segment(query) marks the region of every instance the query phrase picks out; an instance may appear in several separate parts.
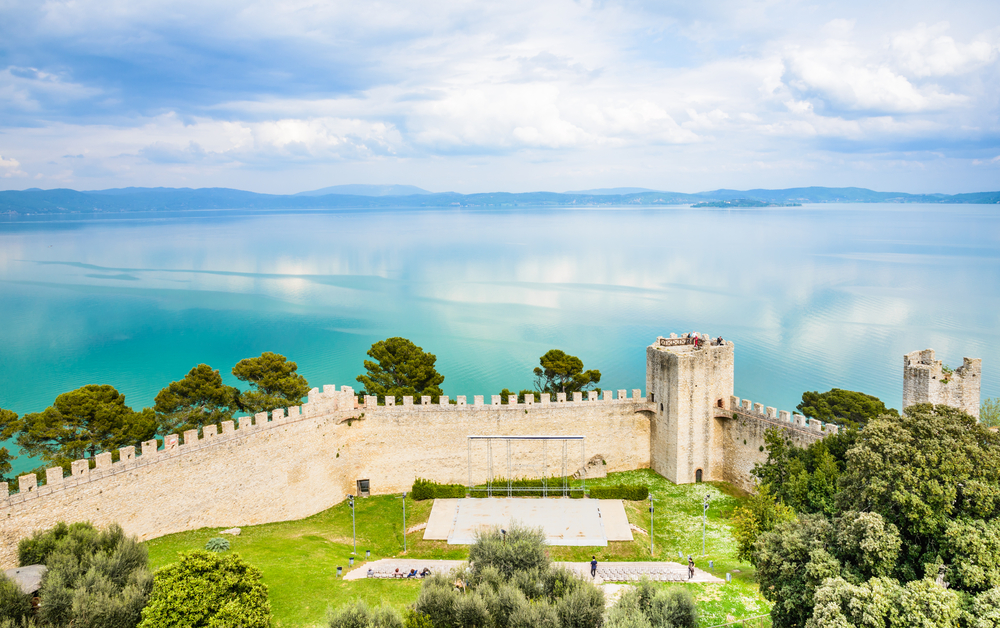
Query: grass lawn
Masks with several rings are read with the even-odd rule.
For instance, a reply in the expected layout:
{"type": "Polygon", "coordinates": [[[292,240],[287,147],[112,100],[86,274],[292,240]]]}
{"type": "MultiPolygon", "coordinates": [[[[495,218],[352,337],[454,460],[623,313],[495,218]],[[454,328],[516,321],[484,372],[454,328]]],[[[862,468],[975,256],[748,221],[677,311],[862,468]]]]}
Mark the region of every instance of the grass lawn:
{"type": "MultiPolygon", "coordinates": [[[[337,565],[347,570],[352,548],[351,510],[346,502],[303,520],[244,527],[240,536],[230,538],[232,550],[263,571],[277,627],[312,627],[322,625],[328,609],[361,598],[374,605],[385,602],[402,610],[416,600],[420,584],[414,581],[364,580],[345,582],[336,577],[337,565]]],[[[648,484],[654,499],[654,559],[683,562],[690,553],[701,568],[708,569],[708,560],[714,560],[713,573],[724,578],[726,571],[733,571],[733,582],[725,585],[664,585],[690,587],[698,601],[703,627],[723,623],[728,615],[739,618],[767,613],[770,605],[759,596],[751,566],[735,561],[735,546],[726,521],[741,497],[725,483],[675,485],[648,469],[610,474],[606,480],[590,480],[588,484],[648,484]],[[713,496],[707,518],[706,557],[701,557],[702,527],[701,504],[706,491],[713,496]]],[[[397,496],[379,496],[357,500],[358,566],[364,563],[365,550],[371,550],[372,559],[403,556],[415,558],[466,559],[468,549],[441,541],[422,541],[422,531],[407,534],[407,552],[403,555],[402,500],[397,496]]],[[[557,561],[586,561],[595,553],[599,560],[650,560],[649,534],[635,533],[635,542],[611,542],[608,547],[551,547],[550,556],[557,561]]],[[[148,540],[151,568],[157,568],[175,561],[178,552],[202,548],[222,528],[207,528],[148,540]]],[[[433,502],[406,500],[407,528],[426,522],[433,502]]],[[[649,526],[648,502],[624,502],[630,522],[648,532],[649,526]]]]}

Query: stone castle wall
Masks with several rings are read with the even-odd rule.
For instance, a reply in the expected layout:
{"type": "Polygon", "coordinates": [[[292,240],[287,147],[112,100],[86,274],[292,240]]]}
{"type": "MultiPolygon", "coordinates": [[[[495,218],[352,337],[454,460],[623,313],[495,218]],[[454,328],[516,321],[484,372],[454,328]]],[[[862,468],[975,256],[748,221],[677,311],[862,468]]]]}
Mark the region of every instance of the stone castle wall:
{"type": "Polygon", "coordinates": [[[904,355],[904,373],[903,410],[910,406],[922,403],[940,404],[958,408],[972,416],[979,418],[980,404],[981,359],[964,358],[961,366],[948,376],[943,372],[941,360],[936,360],[934,349],[921,350],[904,355]]]}
{"type": "Polygon", "coordinates": [[[752,474],[754,466],[766,461],[767,455],[764,434],[770,428],[780,429],[786,439],[795,446],[804,448],[825,437],[840,432],[837,425],[823,422],[786,411],[778,411],[772,407],[766,407],[762,404],[732,396],[726,408],[716,414],[723,427],[723,479],[747,491],[755,490],[756,481],[752,474]]]}
{"type": "MultiPolygon", "coordinates": [[[[133,446],[121,449],[118,463],[105,451],[91,460],[74,461],[69,478],[61,468],[48,469],[43,487],[31,473],[18,479],[18,493],[8,496],[6,483],[0,483],[0,568],[15,566],[17,540],[60,521],[89,521],[101,526],[115,521],[142,539],[203,527],[240,526],[303,518],[331,507],[357,491],[358,480],[368,480],[371,495],[407,491],[418,476],[445,483],[479,483],[506,475],[509,463],[513,477],[572,476],[597,456],[607,462],[603,473],[650,467],[677,484],[705,480],[726,480],[746,490],[754,489],[753,466],[765,460],[764,433],[770,427],[780,428],[791,443],[804,447],[836,431],[837,427],[733,396],[734,344],[694,334],[670,335],[647,348],[647,392],[618,390],[584,394],[528,396],[522,404],[512,395],[505,405],[499,396],[449,399],[443,396],[433,405],[430,398],[366,398],[360,403],[351,387],[312,389],[305,405],[223,422],[219,433],[215,426],[142,443],[138,455],[133,446]],[[567,463],[563,465],[563,442],[517,441],[508,445],[469,440],[468,436],[584,436],[584,445],[566,442],[567,463]]],[[[941,384],[941,364],[930,350],[906,355],[904,406],[924,402],[952,404],[978,416],[980,360],[966,360],[947,384],[941,384]]]]}
{"type": "MultiPolygon", "coordinates": [[[[99,454],[94,470],[87,461],[76,462],[67,478],[59,468],[48,470],[46,485],[35,486],[34,475],[19,477],[19,492],[0,500],[0,568],[15,566],[17,540],[60,521],[90,521],[99,526],[118,521],[128,533],[147,539],[179,531],[208,527],[249,525],[302,518],[327,509],[356,492],[356,480],[369,479],[372,495],[408,491],[417,476],[444,482],[466,483],[470,476],[468,435],[584,435],[586,451],[578,452],[569,444],[570,475],[595,454],[605,458],[608,472],[649,467],[649,406],[638,390],[630,400],[623,393],[597,400],[511,405],[463,404],[431,405],[426,398],[419,406],[375,406],[373,398],[358,408],[352,390],[327,387],[324,393],[314,390],[307,405],[224,422],[220,434],[210,425],[200,435],[194,430],[164,439],[162,447],[155,440],[143,444],[141,456],[130,447],[122,450],[120,462],[112,463],[111,453],[99,454]]],[[[541,444],[515,446],[511,461],[525,471],[539,463],[541,444]]],[[[473,449],[472,480],[477,483],[486,481],[485,451],[473,449]]],[[[561,451],[549,450],[550,474],[560,474],[561,451]]],[[[494,474],[506,468],[506,452],[494,452],[494,474]]]]}

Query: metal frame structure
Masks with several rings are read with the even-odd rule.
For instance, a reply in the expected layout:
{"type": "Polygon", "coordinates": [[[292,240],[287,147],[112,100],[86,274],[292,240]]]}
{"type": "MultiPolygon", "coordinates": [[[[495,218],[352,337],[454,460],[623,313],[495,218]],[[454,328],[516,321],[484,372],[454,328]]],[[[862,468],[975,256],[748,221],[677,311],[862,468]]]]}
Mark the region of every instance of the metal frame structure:
{"type": "Polygon", "coordinates": [[[558,496],[566,497],[575,492],[586,492],[586,469],[585,436],[546,435],[528,436],[484,435],[468,436],[468,487],[470,495],[485,491],[488,498],[504,492],[503,484],[498,487],[494,486],[495,477],[493,462],[493,441],[503,441],[506,455],[506,471],[502,479],[506,480],[505,493],[507,497],[511,497],[514,491],[535,492],[541,493],[541,497],[558,496]],[[511,441],[542,441],[542,461],[540,466],[513,466],[511,447],[511,441]],[[476,488],[472,479],[472,441],[486,441],[486,453],[487,477],[486,488],[476,488]],[[568,446],[571,441],[580,443],[582,479],[582,488],[570,487],[566,471],[568,456],[568,446]],[[561,484],[553,487],[549,486],[548,444],[551,440],[561,442],[561,484]],[[513,487],[514,473],[522,468],[537,472],[542,481],[542,487],[513,487]]]}

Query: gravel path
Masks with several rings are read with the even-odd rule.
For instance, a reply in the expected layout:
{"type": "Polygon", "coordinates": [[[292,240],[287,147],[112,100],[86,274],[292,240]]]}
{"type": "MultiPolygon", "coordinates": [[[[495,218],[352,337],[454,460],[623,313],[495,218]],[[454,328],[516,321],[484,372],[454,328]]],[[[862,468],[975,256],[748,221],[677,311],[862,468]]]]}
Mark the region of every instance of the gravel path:
{"type": "MultiPolygon", "coordinates": [[[[721,583],[725,581],[701,569],[695,569],[694,578],[688,579],[687,565],[671,562],[599,562],[597,572],[596,582],[637,582],[644,576],[654,581],[705,583],[721,583]]],[[[431,560],[396,558],[368,562],[355,568],[344,576],[345,580],[366,579],[368,570],[372,568],[375,578],[393,578],[397,567],[403,575],[415,568],[419,573],[425,566],[435,573],[446,573],[464,564],[462,560],[431,560]]],[[[584,577],[590,577],[590,562],[557,562],[557,566],[565,567],[584,577]]]]}

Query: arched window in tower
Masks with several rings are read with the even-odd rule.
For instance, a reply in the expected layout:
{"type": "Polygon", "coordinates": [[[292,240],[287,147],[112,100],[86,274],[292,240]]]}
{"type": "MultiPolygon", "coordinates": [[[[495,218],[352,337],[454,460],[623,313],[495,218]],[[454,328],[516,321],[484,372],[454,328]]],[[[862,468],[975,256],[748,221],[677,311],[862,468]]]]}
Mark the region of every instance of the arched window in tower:
{"type": "Polygon", "coordinates": [[[718,408],[722,408],[724,407],[723,398],[722,400],[721,398],[717,400],[717,406],[718,408]]]}
{"type": "Polygon", "coordinates": [[[700,484],[703,480],[703,474],[702,469],[697,469],[695,473],[695,481],[700,484]]]}

